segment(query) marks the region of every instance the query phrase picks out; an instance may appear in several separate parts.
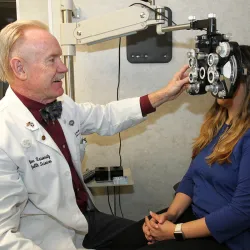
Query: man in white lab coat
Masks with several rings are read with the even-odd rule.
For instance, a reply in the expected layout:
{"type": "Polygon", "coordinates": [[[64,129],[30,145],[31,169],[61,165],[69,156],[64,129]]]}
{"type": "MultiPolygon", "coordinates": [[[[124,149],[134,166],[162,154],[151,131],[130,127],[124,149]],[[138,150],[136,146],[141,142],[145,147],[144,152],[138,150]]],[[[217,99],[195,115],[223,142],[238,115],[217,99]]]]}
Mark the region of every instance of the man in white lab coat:
{"type": "Polygon", "coordinates": [[[131,224],[131,221],[103,214],[95,208],[90,192],[83,182],[81,168],[81,163],[84,152],[85,142],[80,135],[96,133],[102,135],[111,135],[133,126],[144,120],[147,114],[154,111],[156,107],[167,101],[174,99],[184,90],[188,80],[185,73],[187,66],[183,67],[164,88],[141,98],[133,98],[110,103],[106,105],[94,105],[90,103],[77,104],[70,98],[63,94],[62,79],[68,70],[61,60],[61,49],[57,41],[48,31],[45,25],[37,21],[18,21],[7,26],[0,32],[0,80],[9,82],[10,86],[5,96],[0,102],[0,246],[0,250],[53,250],[74,250],[81,246],[82,240],[86,234],[84,242],[85,246],[99,249],[109,241],[114,233],[118,233],[125,227],[131,224]]]}

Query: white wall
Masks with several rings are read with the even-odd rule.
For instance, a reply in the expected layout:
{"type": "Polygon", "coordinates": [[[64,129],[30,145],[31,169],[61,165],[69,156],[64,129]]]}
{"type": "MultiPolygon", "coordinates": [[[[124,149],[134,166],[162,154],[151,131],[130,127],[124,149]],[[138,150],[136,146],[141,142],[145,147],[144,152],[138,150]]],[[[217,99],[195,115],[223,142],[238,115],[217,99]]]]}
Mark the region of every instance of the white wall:
{"type": "Polygon", "coordinates": [[[47,0],[32,0],[34,1],[26,0],[16,0],[17,8],[17,19],[25,19],[36,20],[36,19],[46,23],[48,23],[48,4],[47,0]]]}
{"type": "MultiPolygon", "coordinates": [[[[180,180],[190,163],[192,139],[197,136],[204,113],[213,102],[213,98],[209,95],[192,97],[184,93],[179,99],[163,105],[153,114],[149,115],[148,120],[134,128],[121,133],[122,141],[122,152],[123,166],[131,168],[135,184],[133,189],[124,189],[121,199],[124,216],[132,219],[138,219],[147,214],[149,209],[155,211],[169,205],[173,197],[173,185],[180,180]]],[[[76,92],[76,101],[81,102],[89,101],[102,104],[116,99],[118,60],[118,39],[96,45],[78,47],[75,68],[76,92]]],[[[173,34],[174,44],[172,61],[167,64],[130,64],[126,59],[125,39],[122,40],[121,61],[121,76],[120,97],[124,98],[143,95],[162,87],[169,81],[176,70],[183,64],[187,62],[186,53],[192,46],[194,36],[202,32],[188,31],[178,31],[173,34]]],[[[186,23],[188,15],[195,15],[197,19],[205,19],[208,13],[212,12],[217,14],[218,29],[221,33],[233,33],[233,39],[242,44],[248,44],[250,32],[248,28],[250,8],[249,0],[223,0],[219,1],[211,0],[194,0],[190,1],[184,0],[157,0],[157,4],[171,7],[173,14],[173,19],[177,24],[186,23]]],[[[88,144],[86,158],[84,165],[89,168],[118,165],[119,161],[118,149],[119,145],[118,135],[110,137],[101,137],[97,135],[87,136],[88,144]]],[[[135,1],[129,0],[75,0],[75,4],[81,7],[85,19],[93,16],[126,7],[135,1]]],[[[25,18],[33,18],[36,7],[31,7],[30,2],[35,2],[39,3],[46,2],[45,0],[20,0],[20,17],[25,18]]],[[[51,2],[53,7],[53,30],[56,36],[59,37],[60,2],[55,0],[51,2]]],[[[98,208],[103,211],[109,212],[107,200],[103,190],[97,190],[96,200],[98,208]]],[[[43,20],[47,18],[46,9],[37,12],[37,18],[43,20]]]]}

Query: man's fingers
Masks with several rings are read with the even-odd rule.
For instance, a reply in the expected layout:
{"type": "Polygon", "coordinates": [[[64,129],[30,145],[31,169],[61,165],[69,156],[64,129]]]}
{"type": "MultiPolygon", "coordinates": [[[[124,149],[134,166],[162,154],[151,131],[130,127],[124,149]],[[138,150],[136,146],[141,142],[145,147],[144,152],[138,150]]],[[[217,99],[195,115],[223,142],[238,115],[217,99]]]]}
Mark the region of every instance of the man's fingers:
{"type": "Polygon", "coordinates": [[[181,86],[189,83],[189,77],[186,77],[178,81],[178,85],[180,85],[181,86]]]}
{"type": "Polygon", "coordinates": [[[188,68],[189,70],[189,65],[187,64],[185,65],[180,69],[179,74],[182,75],[187,71],[188,68]]]}
{"type": "Polygon", "coordinates": [[[174,78],[178,78],[176,79],[182,78],[182,77],[186,72],[189,67],[190,66],[186,64],[186,65],[183,66],[174,76],[174,78]]]}

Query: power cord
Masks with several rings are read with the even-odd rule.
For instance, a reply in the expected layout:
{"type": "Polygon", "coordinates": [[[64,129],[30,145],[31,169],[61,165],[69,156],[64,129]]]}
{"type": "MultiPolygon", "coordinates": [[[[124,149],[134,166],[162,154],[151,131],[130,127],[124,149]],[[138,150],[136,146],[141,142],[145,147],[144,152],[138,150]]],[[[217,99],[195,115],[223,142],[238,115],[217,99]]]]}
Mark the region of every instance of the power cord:
{"type": "MultiPolygon", "coordinates": [[[[168,21],[169,20],[168,17],[167,17],[163,14],[154,9],[150,7],[145,4],[141,3],[133,3],[135,4],[131,4],[129,7],[136,5],[140,5],[145,7],[151,10],[155,13],[163,17],[164,17],[164,19],[168,21]]],[[[173,20],[172,23],[172,24],[177,25],[173,20]]],[[[208,30],[204,28],[203,28],[204,29],[200,29],[206,31],[208,30]]],[[[168,8],[164,7],[165,10],[168,10],[166,9],[168,8]]]]}
{"type": "MultiPolygon", "coordinates": [[[[120,86],[121,66],[121,38],[119,38],[118,53],[118,78],[117,93],[117,102],[119,99],[119,90],[120,86]]],[[[122,167],[122,163],[121,148],[122,144],[121,146],[121,135],[119,132],[118,136],[119,134],[119,153],[120,163],[120,167],[122,167]]]]}
{"type": "Polygon", "coordinates": [[[114,185],[113,189],[114,193],[114,214],[116,217],[116,188],[114,185]]]}
{"type": "Polygon", "coordinates": [[[113,211],[111,207],[109,196],[109,188],[107,185],[107,190],[108,200],[108,204],[112,215],[114,215],[113,211]]]}
{"type": "Polygon", "coordinates": [[[124,217],[123,212],[121,206],[120,192],[120,186],[118,186],[119,200],[119,206],[122,217],[123,219],[124,217]]]}
{"type": "MultiPolygon", "coordinates": [[[[129,6],[130,7],[136,5],[140,5],[145,7],[151,10],[155,13],[165,18],[165,20],[169,21],[168,20],[168,17],[167,17],[163,14],[154,9],[150,7],[145,4],[141,3],[134,3],[129,6]]],[[[171,22],[175,25],[178,25],[173,21],[171,22]]],[[[165,6],[165,11],[167,9],[165,6]]]]}
{"type": "MultiPolygon", "coordinates": [[[[119,38],[118,53],[118,75],[117,94],[117,102],[119,99],[120,79],[121,77],[121,38],[119,38]]],[[[146,5],[141,3],[135,3],[131,5],[130,6],[130,7],[134,5],[140,5],[145,6],[145,7],[162,16],[168,21],[168,17],[167,17],[161,13],[146,5]]],[[[121,141],[121,133],[118,134],[119,138],[119,153],[120,163],[120,167],[122,167],[122,161],[121,150],[122,146],[121,141]]],[[[119,206],[122,217],[124,217],[121,204],[120,191],[120,186],[118,186],[119,204],[119,206]]],[[[114,188],[114,210],[116,214],[116,201],[115,186],[114,188]]],[[[109,191],[107,186],[108,200],[108,201],[111,213],[114,215],[114,214],[111,207],[109,199],[109,191]]],[[[177,25],[176,23],[172,21],[173,25],[177,25]]]]}
{"type": "MultiPolygon", "coordinates": [[[[121,38],[119,38],[118,53],[118,76],[117,93],[117,98],[116,96],[117,102],[119,99],[119,92],[120,84],[121,66],[121,38]]],[[[116,194],[115,185],[114,188],[114,213],[111,207],[109,196],[109,189],[107,186],[108,203],[110,210],[110,211],[112,215],[116,215],[116,194]]],[[[119,153],[120,163],[120,167],[122,167],[122,161],[121,150],[122,146],[121,141],[121,135],[119,132],[119,153]]],[[[121,213],[122,217],[124,217],[123,214],[121,207],[120,190],[120,185],[118,190],[119,198],[119,206],[121,213]]]]}
{"type": "MultiPolygon", "coordinates": [[[[118,53],[118,77],[117,94],[117,102],[119,99],[119,92],[120,84],[121,68],[121,38],[119,38],[118,53]]],[[[122,167],[122,161],[121,150],[122,146],[121,141],[121,133],[118,134],[119,138],[119,151],[120,163],[120,167],[122,167]]],[[[121,206],[120,191],[120,186],[117,187],[119,187],[118,191],[119,199],[119,206],[121,213],[122,217],[124,217],[121,206]]],[[[116,210],[116,203],[115,186],[114,188],[114,206],[116,210]]]]}
{"type": "MultiPolygon", "coordinates": [[[[119,91],[120,85],[121,67],[121,38],[119,38],[118,53],[118,75],[117,94],[117,102],[119,99],[119,91]]],[[[167,17],[161,13],[150,7],[145,4],[141,3],[133,3],[135,4],[131,4],[129,7],[136,5],[140,5],[145,7],[151,10],[155,13],[160,15],[165,18],[165,20],[169,21],[168,17],[167,17]]],[[[119,153],[120,163],[120,167],[122,167],[122,161],[121,150],[122,146],[121,141],[121,133],[118,134],[119,138],[119,153]]],[[[118,186],[119,202],[119,206],[122,217],[124,217],[122,210],[121,204],[120,193],[120,186],[118,186]]],[[[109,198],[109,190],[107,186],[108,199],[108,203],[111,212],[113,216],[114,214],[112,210],[109,198]]],[[[114,210],[116,214],[116,207],[115,186],[114,188],[114,210]]],[[[173,20],[172,23],[172,24],[177,25],[173,20]]],[[[165,10],[167,9],[165,6],[165,10]]]]}

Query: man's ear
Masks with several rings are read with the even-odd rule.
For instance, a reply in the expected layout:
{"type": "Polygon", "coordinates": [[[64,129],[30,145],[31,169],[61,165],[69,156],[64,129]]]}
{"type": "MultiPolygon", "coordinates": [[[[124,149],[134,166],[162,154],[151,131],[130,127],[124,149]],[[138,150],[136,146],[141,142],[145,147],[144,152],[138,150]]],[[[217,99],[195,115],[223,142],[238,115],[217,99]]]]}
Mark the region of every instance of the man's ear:
{"type": "Polygon", "coordinates": [[[15,57],[10,60],[10,67],[11,67],[14,74],[18,79],[22,80],[22,81],[27,79],[27,73],[25,69],[25,65],[23,60],[22,59],[18,57],[15,57]]]}

